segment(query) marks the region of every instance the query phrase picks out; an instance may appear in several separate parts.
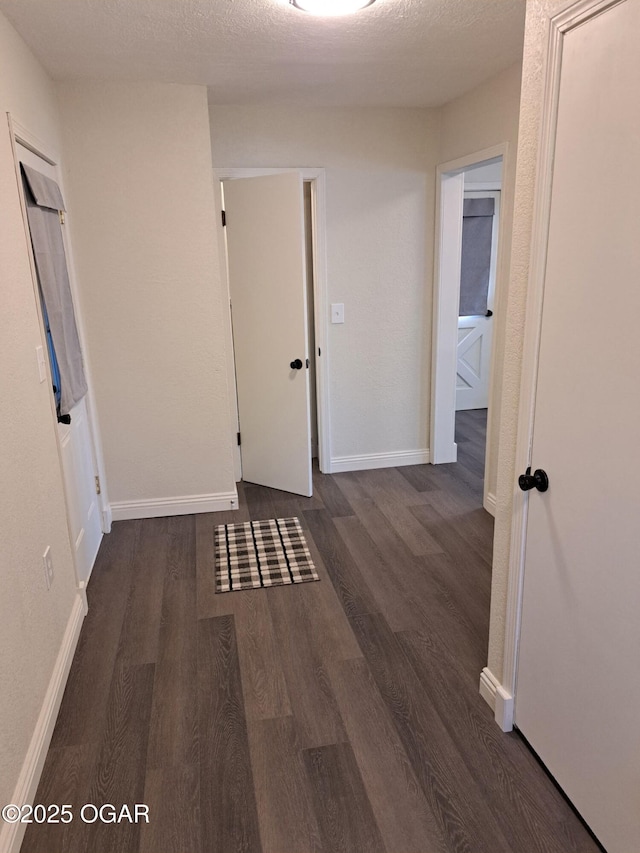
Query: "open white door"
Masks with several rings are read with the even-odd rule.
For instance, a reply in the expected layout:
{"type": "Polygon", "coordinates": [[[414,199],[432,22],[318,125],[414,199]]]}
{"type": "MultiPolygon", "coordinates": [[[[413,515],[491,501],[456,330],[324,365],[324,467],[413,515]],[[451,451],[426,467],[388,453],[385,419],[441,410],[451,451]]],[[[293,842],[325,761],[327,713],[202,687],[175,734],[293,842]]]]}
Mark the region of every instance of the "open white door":
{"type": "MultiPolygon", "coordinates": [[[[102,538],[101,512],[97,492],[97,474],[93,441],[85,397],[71,409],[71,424],[58,423],[57,429],[65,487],[69,532],[74,551],[76,572],[79,581],[88,582],[102,538]]],[[[57,168],[16,141],[16,152],[18,160],[59,183],[60,179],[57,168]]],[[[67,260],[69,256],[68,238],[63,229],[63,238],[67,260]]]]}
{"type": "Polygon", "coordinates": [[[306,271],[302,177],[297,171],[271,176],[231,180],[224,183],[227,244],[242,457],[243,480],[306,496],[312,495],[311,445],[306,296],[306,271]]]}
{"type": "MultiPolygon", "coordinates": [[[[640,172],[633,167],[640,136],[640,110],[629,108],[629,92],[640,92],[640,67],[637,38],[640,27],[640,4],[631,0],[608,5],[579,2],[556,21],[558,38],[553,40],[559,90],[556,127],[542,174],[553,177],[546,263],[537,262],[545,277],[530,465],[549,474],[548,492],[529,491],[522,618],[514,721],[609,853],[629,853],[640,848],[640,737],[637,730],[640,701],[640,497],[636,477],[640,468],[638,371],[640,352],[637,324],[640,313],[640,244],[637,205],[640,194],[640,172]]],[[[541,225],[538,256],[544,257],[545,235],[541,225]]]]}

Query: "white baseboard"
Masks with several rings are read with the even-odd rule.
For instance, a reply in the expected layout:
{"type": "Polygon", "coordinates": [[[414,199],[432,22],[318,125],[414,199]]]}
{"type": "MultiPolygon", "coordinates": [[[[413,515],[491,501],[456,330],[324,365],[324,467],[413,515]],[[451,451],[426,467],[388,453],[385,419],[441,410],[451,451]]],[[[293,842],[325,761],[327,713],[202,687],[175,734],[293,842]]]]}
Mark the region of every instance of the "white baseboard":
{"type": "Polygon", "coordinates": [[[102,515],[102,531],[106,534],[110,533],[113,519],[112,508],[110,504],[106,504],[103,508],[101,513],[102,515]]]}
{"type": "Polygon", "coordinates": [[[503,731],[507,732],[513,730],[514,708],[514,698],[501,684],[489,669],[486,666],[482,671],[480,678],[480,686],[479,691],[482,697],[492,709],[494,712],[496,722],[503,731]]]}
{"type": "MultiPolygon", "coordinates": [[[[11,802],[18,805],[33,804],[56,721],[71,665],[86,612],[86,598],[80,590],[74,602],[56,661],[41,709],[11,802]]],[[[0,850],[4,853],[19,853],[20,848],[27,825],[22,823],[3,823],[0,829],[0,850]]]]}
{"type": "Polygon", "coordinates": [[[496,495],[490,492],[486,496],[483,503],[484,509],[488,512],[495,517],[496,511],[496,495]]]}
{"type": "Polygon", "coordinates": [[[171,516],[176,515],[204,513],[238,509],[238,497],[237,490],[230,492],[205,495],[194,495],[156,499],[133,501],[111,502],[112,517],[114,521],[171,516]]]}
{"type": "Polygon", "coordinates": [[[411,451],[400,451],[385,453],[357,455],[331,458],[330,469],[327,473],[333,473],[410,465],[427,464],[430,459],[430,453],[428,449],[411,451]]]}

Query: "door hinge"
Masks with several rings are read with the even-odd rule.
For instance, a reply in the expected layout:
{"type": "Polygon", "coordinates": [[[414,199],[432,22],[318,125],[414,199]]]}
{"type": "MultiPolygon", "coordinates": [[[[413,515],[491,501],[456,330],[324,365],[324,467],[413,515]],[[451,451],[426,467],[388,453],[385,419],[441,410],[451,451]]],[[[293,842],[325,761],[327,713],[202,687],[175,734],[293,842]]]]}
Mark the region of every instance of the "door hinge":
{"type": "Polygon", "coordinates": [[[221,213],[222,225],[223,227],[226,226],[226,211],[222,209],[221,213]]]}
{"type": "Polygon", "coordinates": [[[65,212],[61,210],[59,212],[59,220],[61,225],[64,225],[65,223],[65,212]]]}
{"type": "Polygon", "coordinates": [[[95,476],[95,486],[97,495],[101,495],[101,489],[100,480],[99,476],[95,476]]]}
{"type": "Polygon", "coordinates": [[[241,433],[239,432],[237,432],[237,445],[240,446],[241,446],[241,433]]]}

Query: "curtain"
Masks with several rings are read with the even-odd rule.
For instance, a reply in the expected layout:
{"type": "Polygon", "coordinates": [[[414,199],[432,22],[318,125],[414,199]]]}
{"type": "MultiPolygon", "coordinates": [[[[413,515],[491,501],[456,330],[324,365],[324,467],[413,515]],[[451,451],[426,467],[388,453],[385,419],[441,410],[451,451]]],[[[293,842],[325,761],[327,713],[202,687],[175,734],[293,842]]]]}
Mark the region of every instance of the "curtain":
{"type": "Polygon", "coordinates": [[[473,198],[464,200],[463,216],[461,278],[459,316],[486,315],[490,273],[493,220],[495,202],[494,198],[473,198]]]}
{"type": "Polygon", "coordinates": [[[72,300],[60,221],[60,212],[65,210],[61,192],[56,182],[31,167],[21,164],[28,220],[38,279],[59,371],[59,417],[66,417],[72,409],[88,392],[72,300]]]}

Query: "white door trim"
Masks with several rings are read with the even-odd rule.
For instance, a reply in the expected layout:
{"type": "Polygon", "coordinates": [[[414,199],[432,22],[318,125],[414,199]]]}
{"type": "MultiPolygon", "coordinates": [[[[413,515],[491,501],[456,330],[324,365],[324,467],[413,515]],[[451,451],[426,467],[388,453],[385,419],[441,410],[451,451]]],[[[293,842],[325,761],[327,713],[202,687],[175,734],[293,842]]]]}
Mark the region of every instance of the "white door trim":
{"type": "MultiPolygon", "coordinates": [[[[108,500],[107,483],[97,417],[92,390],[92,371],[86,343],[86,338],[71,246],[66,243],[67,264],[79,338],[82,350],[88,387],[86,398],[86,411],[94,473],[100,480],[100,492],[97,496],[100,509],[102,531],[107,534],[111,528],[111,508],[108,500]]],[[[64,184],[59,155],[51,146],[39,139],[9,113],[7,117],[17,182],[19,190],[21,186],[20,166],[15,143],[19,143],[53,166],[58,167],[61,189],[64,197],[64,184]]],[[[19,191],[20,202],[26,241],[29,248],[28,255],[37,310],[38,320],[43,348],[47,349],[45,328],[40,308],[37,279],[33,255],[30,249],[29,230],[26,209],[21,191],[19,191]]],[[[69,511],[70,504],[63,478],[68,528],[71,536],[72,527],[69,511]]],[[[57,418],[53,396],[49,394],[53,424],[57,428],[57,418]]],[[[56,428],[56,438],[61,474],[62,472],[62,453],[56,428]]],[[[49,372],[48,360],[45,359],[46,368],[49,372]]]]}
{"type": "Polygon", "coordinates": [[[433,314],[432,387],[430,439],[430,459],[433,464],[448,463],[457,461],[457,446],[455,442],[455,409],[457,358],[457,327],[459,308],[459,287],[461,263],[464,185],[464,175],[462,171],[454,173],[437,168],[437,201],[438,221],[436,226],[438,238],[436,242],[433,314]],[[452,331],[455,327],[456,333],[455,338],[452,331]]]}
{"type": "Polygon", "coordinates": [[[521,620],[528,505],[528,494],[518,490],[516,478],[530,464],[533,435],[537,371],[541,333],[545,277],[552,194],[553,164],[557,126],[563,41],[565,33],[624,0],[579,0],[548,20],[548,33],[544,72],[545,78],[542,120],[535,192],[530,264],[527,291],[519,410],[515,459],[515,477],[512,485],[513,503],[505,625],[504,658],[501,688],[506,698],[502,705],[500,719],[495,719],[506,732],[512,729],[514,721],[518,657],[521,620]]]}
{"type": "MultiPolygon", "coordinates": [[[[326,185],[325,168],[300,168],[296,169],[292,168],[214,168],[214,179],[219,182],[226,180],[274,175],[297,170],[302,176],[302,180],[311,182],[314,280],[313,284],[314,304],[314,317],[316,350],[314,354],[316,370],[316,383],[319,468],[321,472],[329,473],[331,462],[331,447],[329,374],[328,321],[329,311],[327,279],[326,223],[326,185]],[[321,356],[317,356],[320,349],[321,356]]],[[[227,271],[225,267],[227,303],[229,301],[229,284],[227,271]]],[[[231,353],[230,364],[233,373],[233,353],[231,353]]],[[[235,388],[235,380],[230,387],[235,388]]]]}
{"type": "MultiPolygon", "coordinates": [[[[505,142],[439,165],[436,171],[436,232],[434,270],[430,444],[430,456],[432,463],[454,462],[457,458],[457,448],[455,442],[455,400],[457,332],[461,254],[464,172],[479,163],[501,157],[503,176],[509,173],[509,144],[505,142]]],[[[497,335],[495,331],[498,317],[502,316],[501,282],[505,276],[504,239],[498,239],[497,271],[494,310],[494,331],[492,345],[485,461],[485,470],[489,470],[493,463],[492,452],[494,431],[498,426],[497,413],[493,411],[492,401],[497,335]]],[[[495,504],[495,498],[488,494],[488,478],[485,476],[483,506],[491,512],[495,504]]],[[[468,187],[473,190],[486,187],[479,184],[468,187]]]]}

